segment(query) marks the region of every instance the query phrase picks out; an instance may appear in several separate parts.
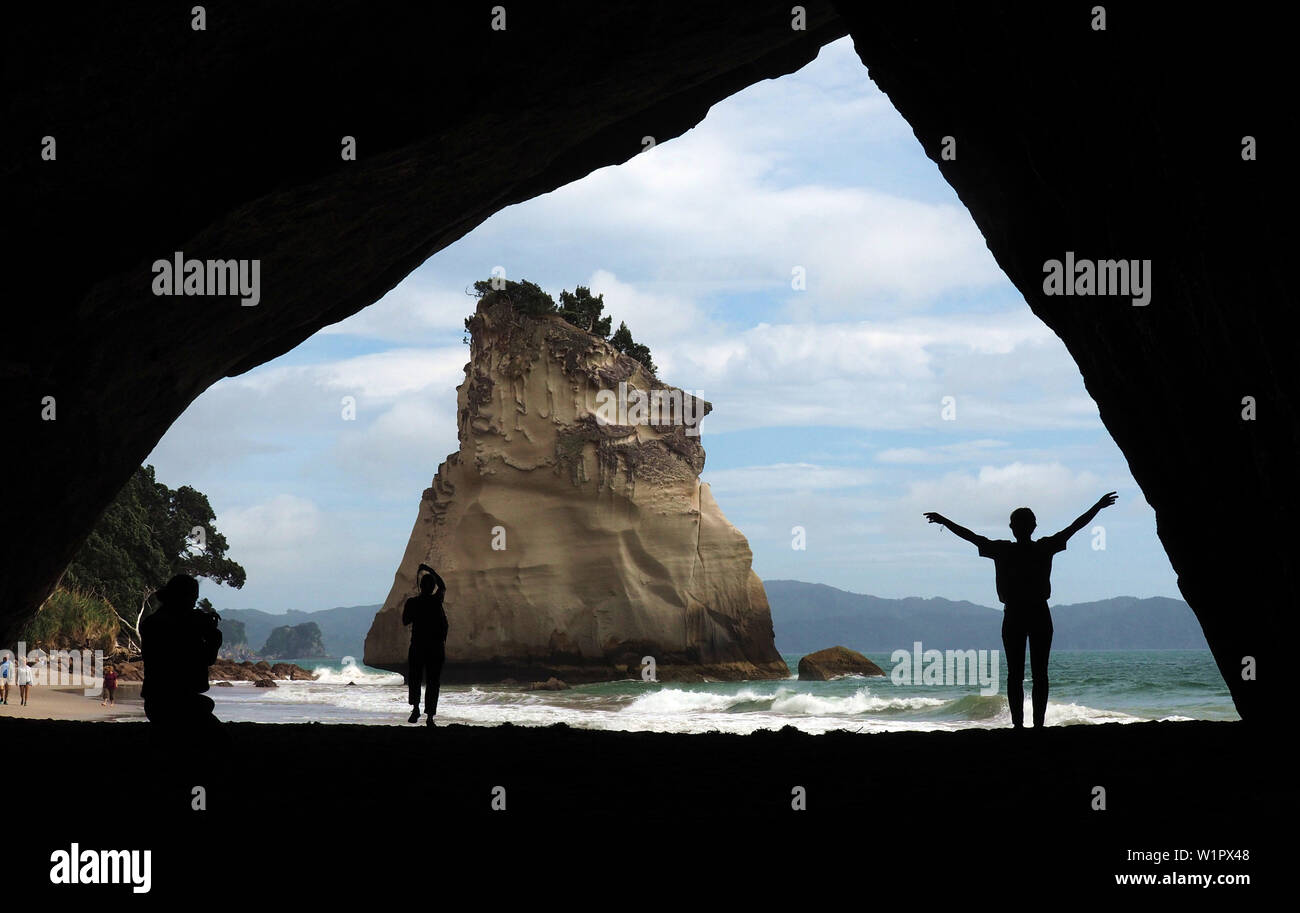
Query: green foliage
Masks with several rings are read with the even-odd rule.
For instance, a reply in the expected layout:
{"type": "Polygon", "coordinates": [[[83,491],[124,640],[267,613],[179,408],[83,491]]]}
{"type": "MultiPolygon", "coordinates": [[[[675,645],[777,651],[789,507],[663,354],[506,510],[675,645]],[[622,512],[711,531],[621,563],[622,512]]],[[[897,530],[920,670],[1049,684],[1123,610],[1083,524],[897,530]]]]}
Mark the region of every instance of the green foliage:
{"type": "Polygon", "coordinates": [[[612,320],[610,316],[601,317],[604,307],[603,294],[594,298],[587,287],[578,286],[573,294],[563,289],[560,295],[558,314],[569,323],[577,328],[604,338],[608,338],[612,320]]]}
{"type": "Polygon", "coordinates": [[[618,351],[640,362],[650,374],[657,374],[657,369],[652,360],[650,349],[646,346],[635,341],[624,322],[620,322],[620,326],[609,339],[610,344],[618,351]]]}
{"type": "Polygon", "coordinates": [[[273,628],[260,653],[269,659],[313,657],[326,655],[319,626],[314,621],[291,626],[287,625],[273,628]]]}
{"type": "Polygon", "coordinates": [[[108,654],[113,652],[121,625],[112,607],[103,599],[85,591],[57,587],[20,636],[30,649],[37,648],[45,650],[99,649],[108,654]]]}
{"type": "MultiPolygon", "coordinates": [[[[649,347],[634,341],[625,323],[621,322],[618,330],[611,336],[612,316],[602,316],[604,308],[603,295],[593,297],[588,287],[577,286],[574,292],[561,291],[559,304],[536,284],[525,280],[519,282],[504,280],[500,289],[494,287],[494,280],[478,280],[473,285],[476,295],[484,304],[491,305],[503,301],[508,302],[517,312],[535,317],[556,313],[574,327],[609,341],[616,350],[639,361],[650,374],[657,373],[649,347]]],[[[470,330],[473,314],[464,320],[466,331],[470,330]]]]}
{"type": "Polygon", "coordinates": [[[156,481],[154,467],[145,466],[138,469],[104,513],[66,571],[62,582],[67,588],[85,591],[105,600],[124,617],[133,621],[145,595],[163,584],[175,574],[190,574],[240,589],[247,577],[243,568],[225,556],[229,544],[214,526],[215,515],[205,495],[187,485],[174,490],[156,481]],[[201,551],[190,537],[195,526],[202,528],[206,547],[201,551]]]}
{"type": "Polygon", "coordinates": [[[500,289],[495,288],[493,284],[495,280],[482,280],[474,282],[474,288],[477,295],[485,304],[491,305],[503,300],[508,302],[518,313],[535,317],[556,313],[557,309],[554,299],[534,283],[526,280],[522,281],[504,280],[500,289]]]}

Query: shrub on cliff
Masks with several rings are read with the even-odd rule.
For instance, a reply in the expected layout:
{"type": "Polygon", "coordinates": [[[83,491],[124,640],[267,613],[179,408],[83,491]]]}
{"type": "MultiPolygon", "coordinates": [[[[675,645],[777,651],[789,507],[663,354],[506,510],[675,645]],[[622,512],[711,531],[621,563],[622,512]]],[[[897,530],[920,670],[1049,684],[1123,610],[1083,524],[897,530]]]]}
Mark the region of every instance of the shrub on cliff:
{"type": "MultiPolygon", "coordinates": [[[[573,293],[562,289],[559,304],[547,293],[534,283],[526,280],[521,281],[491,279],[476,281],[473,286],[476,295],[482,304],[490,306],[502,302],[508,303],[516,312],[534,317],[556,314],[576,328],[606,340],[619,352],[639,361],[651,375],[657,372],[648,346],[635,342],[624,321],[611,336],[612,316],[602,316],[604,308],[603,294],[595,297],[586,286],[577,286],[573,293]]],[[[470,331],[473,314],[464,320],[466,331],[470,331]]]]}
{"type": "Polygon", "coordinates": [[[111,605],[98,596],[83,591],[58,587],[50,596],[24,630],[21,636],[29,651],[35,648],[46,650],[102,650],[108,655],[114,651],[120,628],[119,620],[111,605]]]}
{"type": "Polygon", "coordinates": [[[636,342],[624,322],[620,322],[620,326],[609,339],[610,344],[618,351],[640,362],[650,374],[657,374],[657,369],[653,362],[648,346],[636,342]]]}
{"type": "MultiPolygon", "coordinates": [[[[553,298],[534,283],[526,280],[520,281],[506,280],[500,281],[500,289],[493,284],[499,280],[482,280],[474,282],[474,288],[477,296],[484,304],[489,306],[504,300],[519,313],[529,316],[538,317],[557,312],[557,306],[553,298]]],[[[467,329],[470,318],[466,318],[467,329]]]]}

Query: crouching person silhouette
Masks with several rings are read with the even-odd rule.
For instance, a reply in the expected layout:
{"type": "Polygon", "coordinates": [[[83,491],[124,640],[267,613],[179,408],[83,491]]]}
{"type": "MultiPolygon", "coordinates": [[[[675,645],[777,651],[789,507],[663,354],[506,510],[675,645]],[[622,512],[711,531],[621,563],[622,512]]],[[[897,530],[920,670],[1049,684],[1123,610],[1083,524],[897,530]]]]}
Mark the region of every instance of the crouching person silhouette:
{"type": "Polygon", "coordinates": [[[140,629],[144,677],[142,694],[152,742],[159,753],[159,785],[165,787],[159,798],[170,808],[191,808],[188,796],[195,786],[209,787],[218,753],[227,747],[225,734],[213,712],[214,702],[203,693],[209,690],[208,667],[215,662],[222,640],[217,613],[195,609],[199,588],[197,579],[187,575],[176,575],[154,594],[161,606],[141,622],[140,629]],[[187,796],[178,796],[171,790],[184,785],[187,796]]]}
{"type": "Polygon", "coordinates": [[[1007,699],[1014,728],[1023,729],[1023,685],[1026,639],[1029,643],[1031,664],[1033,723],[1035,728],[1043,727],[1048,700],[1048,666],[1053,630],[1053,626],[1047,600],[1050,596],[1050,575],[1053,555],[1065,550],[1068,539],[1085,526],[1104,508],[1116,503],[1117,494],[1110,491],[1067,527],[1054,535],[1034,540],[1030,538],[1036,527],[1036,518],[1028,507],[1017,508],[1010,516],[1010,526],[1016,540],[992,540],[974,533],[933,511],[923,514],[930,522],[941,524],[963,539],[977,546],[980,555],[994,560],[998,598],[1004,605],[1002,636],[1008,674],[1007,699]]]}
{"type": "Polygon", "coordinates": [[[411,626],[411,639],[408,654],[408,673],[409,703],[413,706],[408,722],[417,723],[420,715],[420,694],[422,681],[427,680],[425,691],[425,706],[428,726],[433,728],[440,688],[440,677],[445,661],[445,644],[449,627],[443,604],[446,590],[445,583],[435,570],[424,564],[420,564],[416,573],[427,572],[419,581],[420,594],[407,600],[404,606],[402,623],[411,626]]]}

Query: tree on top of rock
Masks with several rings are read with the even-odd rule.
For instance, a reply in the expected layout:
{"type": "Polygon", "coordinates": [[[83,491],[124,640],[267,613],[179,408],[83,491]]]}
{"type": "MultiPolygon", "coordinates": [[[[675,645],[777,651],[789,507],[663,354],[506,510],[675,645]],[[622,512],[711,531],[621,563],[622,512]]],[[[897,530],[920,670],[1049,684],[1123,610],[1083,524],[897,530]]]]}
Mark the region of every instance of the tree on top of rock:
{"type": "MultiPolygon", "coordinates": [[[[624,321],[611,336],[612,317],[602,315],[604,308],[603,294],[595,297],[586,286],[577,286],[573,293],[562,289],[559,304],[536,284],[529,281],[502,280],[498,279],[477,280],[473,286],[476,295],[482,304],[491,305],[501,302],[508,303],[516,312],[537,318],[555,313],[575,328],[607,340],[615,350],[639,361],[650,374],[657,374],[649,347],[634,340],[624,321]]],[[[464,322],[468,333],[474,315],[469,315],[464,322]]]]}
{"type": "MultiPolygon", "coordinates": [[[[537,317],[558,312],[553,298],[533,282],[525,280],[521,281],[488,279],[476,281],[473,286],[477,296],[485,305],[492,305],[505,300],[518,312],[530,316],[537,317]],[[501,288],[496,287],[495,282],[501,282],[501,288]]],[[[465,322],[468,329],[469,317],[465,322]]]]}
{"type": "Polygon", "coordinates": [[[657,369],[652,360],[650,350],[646,345],[635,342],[624,321],[620,322],[620,326],[609,339],[610,344],[618,351],[629,356],[640,362],[649,373],[656,374],[657,369]]]}
{"type": "Polygon", "coordinates": [[[609,338],[612,318],[608,316],[601,317],[604,308],[603,295],[593,297],[587,287],[578,286],[573,293],[563,290],[560,295],[559,315],[574,327],[604,338],[609,338]]]}

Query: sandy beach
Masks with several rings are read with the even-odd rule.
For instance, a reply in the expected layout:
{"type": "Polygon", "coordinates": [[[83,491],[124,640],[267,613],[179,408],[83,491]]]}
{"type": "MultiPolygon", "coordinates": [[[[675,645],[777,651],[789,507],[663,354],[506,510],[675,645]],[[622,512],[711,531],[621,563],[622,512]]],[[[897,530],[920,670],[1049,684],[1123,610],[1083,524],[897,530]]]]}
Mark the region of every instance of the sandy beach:
{"type": "Polygon", "coordinates": [[[17,686],[10,686],[8,704],[0,704],[0,718],[9,717],[18,719],[80,721],[97,721],[135,718],[144,719],[143,704],[139,697],[139,683],[123,683],[134,687],[119,685],[114,706],[102,706],[99,697],[86,697],[81,688],[55,688],[43,686],[31,686],[28,705],[21,705],[17,686]]]}

